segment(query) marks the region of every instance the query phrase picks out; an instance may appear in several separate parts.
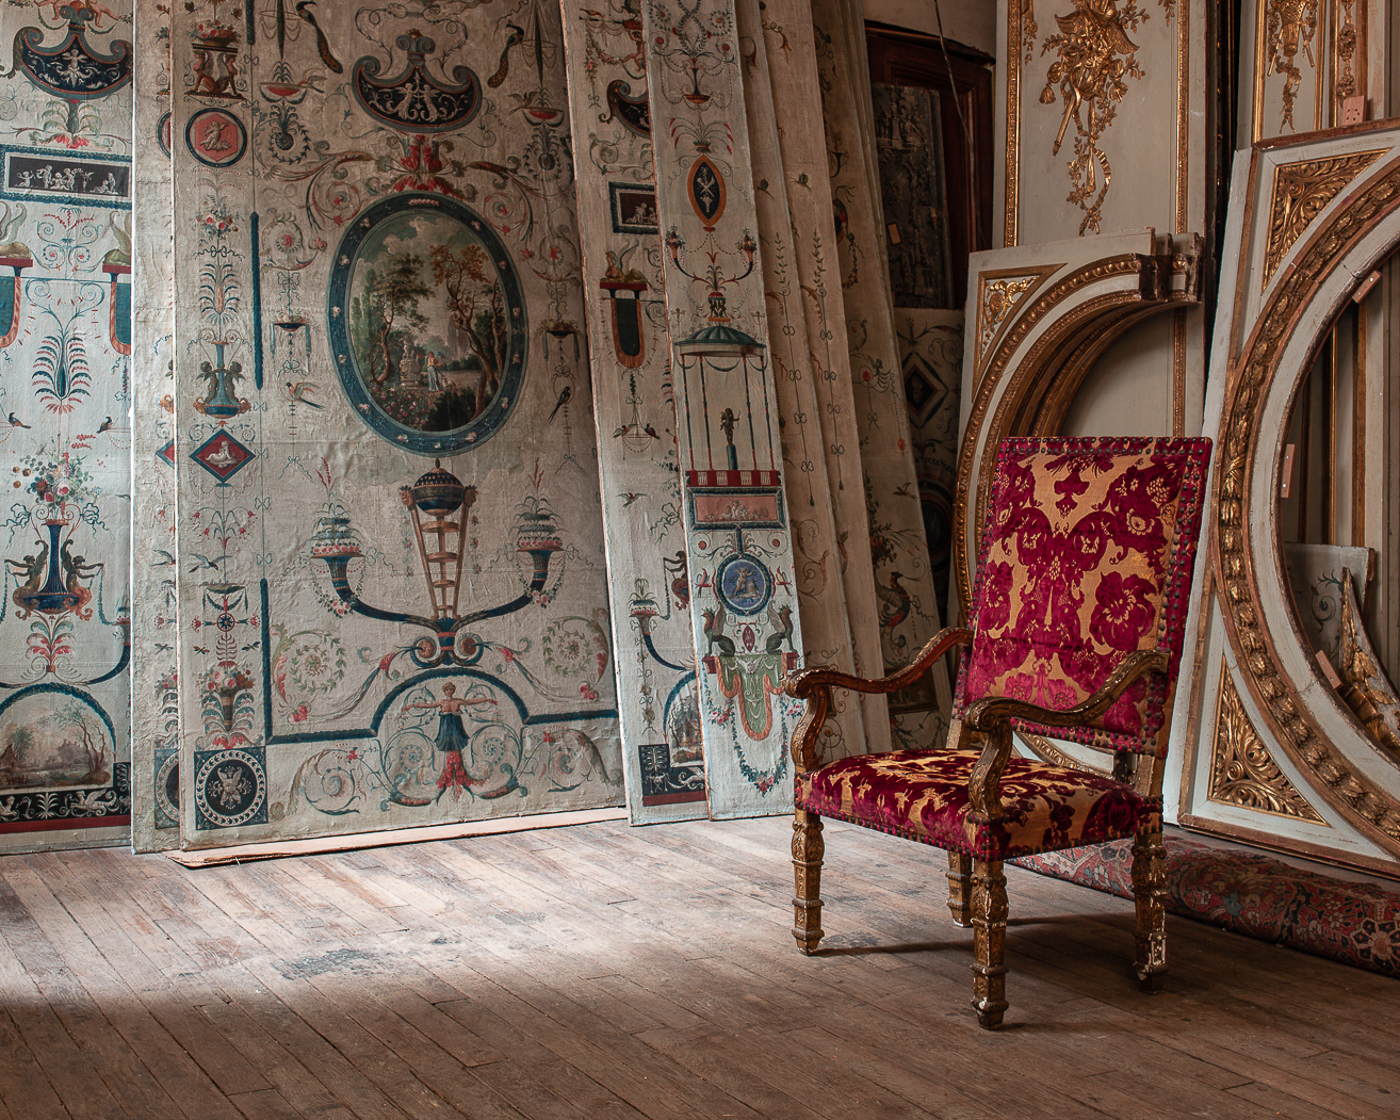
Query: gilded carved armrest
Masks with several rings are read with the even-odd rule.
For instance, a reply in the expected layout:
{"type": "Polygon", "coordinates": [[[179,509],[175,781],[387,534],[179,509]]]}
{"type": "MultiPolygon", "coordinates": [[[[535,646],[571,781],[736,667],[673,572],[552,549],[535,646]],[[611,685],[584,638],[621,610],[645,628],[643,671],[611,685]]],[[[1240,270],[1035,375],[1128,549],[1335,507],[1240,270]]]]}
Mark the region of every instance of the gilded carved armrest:
{"type": "Polygon", "coordinates": [[[947,628],[932,638],[910,663],[895,673],[880,679],[862,678],[830,668],[810,668],[785,676],[782,683],[783,691],[789,696],[807,701],[805,710],[793,733],[791,751],[794,764],[802,771],[817,769],[819,763],[817,738],[832,709],[831,688],[838,687],[866,693],[890,693],[909,686],[922,677],[936,660],[954,646],[971,644],[972,632],[962,628],[947,628]]]}
{"type": "Polygon", "coordinates": [[[969,779],[969,798],[974,817],[983,823],[999,818],[1004,813],[998,786],[1011,751],[1010,719],[1056,727],[1081,726],[1106,712],[1134,682],[1151,671],[1165,673],[1169,659],[1165,650],[1138,650],[1125,657],[1096,692],[1072,708],[1060,711],[1045,708],[1027,701],[1008,697],[989,697],[969,705],[963,714],[962,723],[968,730],[986,733],[986,743],[969,779]]]}

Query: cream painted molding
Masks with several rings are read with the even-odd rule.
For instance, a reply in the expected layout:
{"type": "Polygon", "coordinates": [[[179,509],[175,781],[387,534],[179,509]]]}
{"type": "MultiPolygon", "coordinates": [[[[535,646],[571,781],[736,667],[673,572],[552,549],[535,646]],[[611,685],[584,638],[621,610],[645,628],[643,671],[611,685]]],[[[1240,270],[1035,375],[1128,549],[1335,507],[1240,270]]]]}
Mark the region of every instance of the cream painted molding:
{"type": "Polygon", "coordinates": [[[1198,568],[1186,641],[1196,651],[1194,676],[1179,690],[1171,746],[1181,765],[1180,788],[1168,791],[1168,809],[1183,823],[1309,855],[1395,871],[1400,861],[1400,766],[1370,740],[1318,668],[1292,602],[1280,539],[1278,494],[1288,417],[1295,396],[1339,312],[1400,242],[1400,127],[1358,126],[1296,141],[1263,143],[1236,158],[1206,416],[1206,434],[1216,438],[1202,552],[1210,558],[1198,568]],[[1222,660],[1250,723],[1270,757],[1329,827],[1208,801],[1209,761],[1214,740],[1222,660]]]}

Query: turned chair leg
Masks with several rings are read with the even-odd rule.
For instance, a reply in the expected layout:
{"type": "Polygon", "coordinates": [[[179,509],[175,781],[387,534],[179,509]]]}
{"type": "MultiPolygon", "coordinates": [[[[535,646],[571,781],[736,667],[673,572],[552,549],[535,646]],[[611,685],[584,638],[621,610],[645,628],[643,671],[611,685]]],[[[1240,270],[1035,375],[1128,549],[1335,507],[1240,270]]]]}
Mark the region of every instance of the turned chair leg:
{"type": "Polygon", "coordinates": [[[1004,961],[1004,947],[1008,910],[1005,878],[1002,861],[973,860],[971,922],[974,932],[974,996],[972,1003],[977,1012],[979,1023],[985,1029],[1000,1028],[1008,1004],[1004,997],[1004,983],[1006,968],[1004,961]]]}
{"type": "Polygon", "coordinates": [[[815,813],[799,808],[795,812],[792,848],[795,884],[793,933],[802,954],[809,955],[815,952],[823,935],[821,926],[820,873],[824,854],[823,827],[820,817],[815,813]]]}
{"type": "Polygon", "coordinates": [[[1132,873],[1136,914],[1136,950],[1135,973],[1143,991],[1154,992],[1160,989],[1161,977],[1167,970],[1165,934],[1166,864],[1160,821],[1138,830],[1134,839],[1132,873]]]}
{"type": "Polygon", "coordinates": [[[946,874],[949,888],[948,907],[956,925],[966,928],[971,925],[971,871],[972,861],[970,856],[962,853],[948,851],[948,870],[946,874]]]}

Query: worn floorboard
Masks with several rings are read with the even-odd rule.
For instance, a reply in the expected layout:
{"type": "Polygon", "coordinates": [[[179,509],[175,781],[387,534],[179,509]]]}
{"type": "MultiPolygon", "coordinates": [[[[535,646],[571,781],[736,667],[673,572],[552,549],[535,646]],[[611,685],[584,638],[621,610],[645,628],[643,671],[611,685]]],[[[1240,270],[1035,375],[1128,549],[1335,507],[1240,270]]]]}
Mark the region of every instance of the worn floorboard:
{"type": "Polygon", "coordinates": [[[790,823],[781,819],[630,827],[618,822],[192,870],[162,858],[103,850],[0,858],[0,1119],[129,1118],[144,1120],[433,1120],[456,1117],[502,1120],[690,1120],[694,1117],[778,1120],[1170,1118],[1386,1118],[1400,1114],[1400,1059],[1395,1058],[1397,981],[1169,917],[1171,972],[1162,995],[1145,997],[1128,978],[1133,923],[1130,903],[1009,867],[1008,1027],[997,1035],[980,1032],[969,1008],[971,936],[947,919],[941,852],[839,824],[828,824],[823,952],[804,959],[791,939],[790,823]]]}

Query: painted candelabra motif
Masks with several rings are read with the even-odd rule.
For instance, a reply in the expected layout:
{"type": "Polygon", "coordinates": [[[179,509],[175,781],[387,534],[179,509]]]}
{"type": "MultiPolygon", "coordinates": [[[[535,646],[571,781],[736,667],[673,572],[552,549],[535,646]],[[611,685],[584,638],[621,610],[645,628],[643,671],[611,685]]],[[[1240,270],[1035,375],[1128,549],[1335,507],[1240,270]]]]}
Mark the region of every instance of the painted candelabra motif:
{"type": "Polygon", "coordinates": [[[337,598],[344,608],[364,617],[387,622],[405,623],[428,630],[431,636],[410,649],[409,657],[421,669],[473,664],[480,656],[480,641],[465,629],[485,620],[514,613],[534,603],[546,601],[551,558],[563,548],[556,518],[547,502],[531,495],[518,512],[515,533],[516,550],[529,560],[529,578],[518,597],[498,605],[464,610],[460,600],[467,545],[472,531],[468,521],[478,493],[438,464],[400,492],[412,525],[430,613],[418,614],[382,608],[365,603],[351,587],[350,564],[364,554],[358,538],[342,508],[321,518],[311,549],[312,556],[326,565],[337,598]]]}
{"type": "Polygon", "coordinates": [[[565,6],[564,32],[570,67],[575,162],[579,179],[580,234],[587,271],[596,278],[596,295],[588,301],[592,368],[609,565],[614,585],[632,592],[611,598],[611,619],[630,817],[638,823],[705,816],[707,793],[686,552],[679,544],[682,500],[677,451],[674,373],[665,301],[665,260],[652,142],[646,39],[638,0],[608,0],[604,5],[572,1],[565,6]]]}

